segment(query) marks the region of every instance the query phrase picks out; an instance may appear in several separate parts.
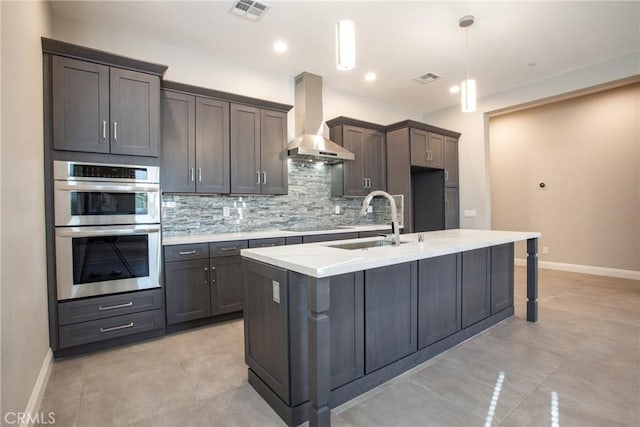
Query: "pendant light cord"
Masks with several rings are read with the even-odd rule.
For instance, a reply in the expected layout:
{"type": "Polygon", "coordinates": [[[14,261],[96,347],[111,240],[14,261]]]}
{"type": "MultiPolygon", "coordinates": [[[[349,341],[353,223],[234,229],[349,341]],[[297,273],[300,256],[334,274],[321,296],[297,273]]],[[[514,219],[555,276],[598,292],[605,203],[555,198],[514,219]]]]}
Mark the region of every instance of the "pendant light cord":
{"type": "Polygon", "coordinates": [[[465,27],[466,45],[466,69],[467,73],[466,74],[467,80],[469,80],[469,57],[468,30],[468,26],[466,29],[465,27]]]}

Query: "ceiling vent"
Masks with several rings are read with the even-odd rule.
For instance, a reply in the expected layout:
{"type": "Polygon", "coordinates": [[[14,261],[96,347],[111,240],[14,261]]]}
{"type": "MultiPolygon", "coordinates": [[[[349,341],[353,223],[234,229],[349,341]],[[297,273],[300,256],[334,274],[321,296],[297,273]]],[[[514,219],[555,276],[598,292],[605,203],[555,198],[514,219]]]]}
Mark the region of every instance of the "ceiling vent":
{"type": "Polygon", "coordinates": [[[229,11],[229,13],[245,18],[254,22],[258,22],[271,7],[270,5],[266,3],[253,0],[237,0],[233,5],[229,11]]]}
{"type": "Polygon", "coordinates": [[[441,78],[441,77],[433,73],[428,73],[413,79],[416,81],[422,84],[428,84],[433,82],[441,78]]]}

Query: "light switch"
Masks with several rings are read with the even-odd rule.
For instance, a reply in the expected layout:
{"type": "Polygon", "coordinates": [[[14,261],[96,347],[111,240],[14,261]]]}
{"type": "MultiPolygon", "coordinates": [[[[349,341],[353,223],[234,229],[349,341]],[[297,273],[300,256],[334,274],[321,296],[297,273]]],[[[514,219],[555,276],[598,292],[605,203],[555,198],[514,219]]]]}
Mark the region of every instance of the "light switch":
{"type": "Polygon", "coordinates": [[[279,304],[280,303],[280,299],[279,282],[275,281],[272,281],[272,286],[273,300],[274,302],[279,304]]]}
{"type": "Polygon", "coordinates": [[[463,215],[465,216],[463,217],[473,218],[477,217],[477,213],[476,210],[464,210],[463,215]]]}
{"type": "Polygon", "coordinates": [[[223,217],[229,217],[230,215],[230,208],[228,207],[223,207],[223,217]]]}
{"type": "Polygon", "coordinates": [[[334,206],[334,214],[340,214],[341,212],[341,207],[339,205],[335,205],[337,206],[334,206]]]}

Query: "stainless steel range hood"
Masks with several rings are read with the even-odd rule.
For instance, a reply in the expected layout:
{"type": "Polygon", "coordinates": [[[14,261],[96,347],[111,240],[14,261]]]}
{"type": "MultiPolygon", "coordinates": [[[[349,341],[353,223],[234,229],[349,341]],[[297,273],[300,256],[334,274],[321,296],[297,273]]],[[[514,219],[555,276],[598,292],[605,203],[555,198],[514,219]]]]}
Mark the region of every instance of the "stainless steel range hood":
{"type": "Polygon", "coordinates": [[[295,78],[294,100],[296,138],[288,143],[288,157],[309,160],[318,160],[333,164],[342,162],[346,160],[354,160],[354,154],[341,146],[326,138],[322,134],[323,119],[322,86],[322,77],[307,72],[303,72],[295,78]]]}

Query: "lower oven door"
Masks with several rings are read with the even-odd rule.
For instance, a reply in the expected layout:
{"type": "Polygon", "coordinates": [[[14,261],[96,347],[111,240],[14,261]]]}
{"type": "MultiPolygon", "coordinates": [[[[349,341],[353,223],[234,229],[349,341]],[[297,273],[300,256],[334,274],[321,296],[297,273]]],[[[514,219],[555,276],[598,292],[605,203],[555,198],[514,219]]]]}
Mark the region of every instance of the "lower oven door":
{"type": "Polygon", "coordinates": [[[161,244],[159,223],[158,224],[136,225],[87,227],[57,227],[55,232],[57,295],[59,301],[90,296],[110,294],[128,291],[160,287],[161,244]]]}

